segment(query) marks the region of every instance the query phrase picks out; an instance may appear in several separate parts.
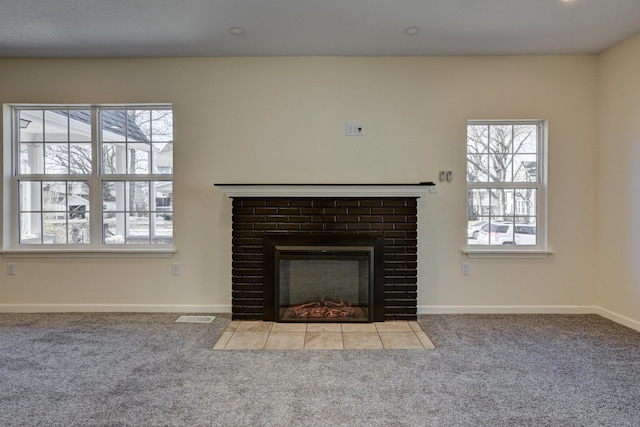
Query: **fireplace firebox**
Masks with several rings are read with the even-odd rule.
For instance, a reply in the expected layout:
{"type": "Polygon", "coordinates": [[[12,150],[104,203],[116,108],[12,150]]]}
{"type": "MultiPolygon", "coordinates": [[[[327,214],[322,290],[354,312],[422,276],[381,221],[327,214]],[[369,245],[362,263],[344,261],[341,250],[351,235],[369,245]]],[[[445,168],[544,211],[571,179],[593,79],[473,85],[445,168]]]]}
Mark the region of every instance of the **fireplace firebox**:
{"type": "Polygon", "coordinates": [[[361,322],[384,321],[384,236],[352,234],[332,235],[301,234],[291,235],[264,235],[264,319],[285,322],[361,322]]]}

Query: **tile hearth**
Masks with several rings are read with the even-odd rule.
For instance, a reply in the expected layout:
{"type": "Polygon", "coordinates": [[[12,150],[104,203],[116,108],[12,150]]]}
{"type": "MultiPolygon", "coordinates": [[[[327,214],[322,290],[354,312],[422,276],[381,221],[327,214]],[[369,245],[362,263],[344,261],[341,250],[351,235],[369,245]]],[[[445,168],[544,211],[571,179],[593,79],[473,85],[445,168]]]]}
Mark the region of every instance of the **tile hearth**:
{"type": "Polygon", "coordinates": [[[414,321],[394,321],[370,323],[281,323],[261,321],[236,321],[231,322],[214,346],[214,350],[258,350],[281,349],[415,349],[431,349],[436,348],[418,323],[414,321]]]}

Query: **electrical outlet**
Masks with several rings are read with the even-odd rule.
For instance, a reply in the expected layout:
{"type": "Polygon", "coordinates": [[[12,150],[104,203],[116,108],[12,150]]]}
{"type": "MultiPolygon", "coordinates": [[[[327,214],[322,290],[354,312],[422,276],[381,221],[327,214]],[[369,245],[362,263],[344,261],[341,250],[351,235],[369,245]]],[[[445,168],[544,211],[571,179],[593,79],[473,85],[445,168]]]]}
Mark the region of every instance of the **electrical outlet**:
{"type": "Polygon", "coordinates": [[[180,263],[172,263],[171,266],[171,272],[173,276],[179,276],[181,273],[181,267],[180,263]]]}
{"type": "Polygon", "coordinates": [[[462,263],[462,267],[461,269],[462,275],[470,275],[470,265],[468,262],[464,262],[462,263]]]}
{"type": "Polygon", "coordinates": [[[14,263],[8,263],[7,266],[7,274],[10,275],[16,275],[16,264],[14,263]]]}

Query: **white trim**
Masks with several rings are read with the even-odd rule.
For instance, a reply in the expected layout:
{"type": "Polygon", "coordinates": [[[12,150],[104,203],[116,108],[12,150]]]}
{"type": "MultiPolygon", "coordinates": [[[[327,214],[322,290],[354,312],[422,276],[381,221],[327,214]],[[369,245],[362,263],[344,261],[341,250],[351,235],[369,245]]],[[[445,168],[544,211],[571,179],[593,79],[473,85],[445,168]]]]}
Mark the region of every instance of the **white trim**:
{"type": "Polygon", "coordinates": [[[599,307],[593,306],[574,306],[572,305],[560,306],[485,306],[463,305],[465,306],[417,306],[417,314],[598,314],[599,307]]]}
{"type": "Polygon", "coordinates": [[[417,306],[417,314],[593,314],[598,315],[619,324],[640,332],[640,321],[616,313],[598,306],[575,306],[571,305],[561,306],[460,306],[424,306],[417,306]]]}
{"type": "Polygon", "coordinates": [[[161,305],[139,304],[0,304],[0,313],[54,313],[77,312],[134,312],[153,313],[155,312],[164,313],[231,313],[231,305],[161,305]]]}
{"type": "Polygon", "coordinates": [[[493,249],[474,249],[473,247],[462,249],[462,251],[468,258],[486,258],[484,259],[493,258],[544,258],[555,253],[553,250],[531,249],[509,249],[505,250],[493,249]]]}
{"type": "MultiPolygon", "coordinates": [[[[537,180],[531,183],[511,181],[493,182],[467,182],[467,191],[475,189],[484,189],[489,190],[501,188],[506,189],[529,188],[536,190],[536,209],[537,245],[531,249],[509,249],[502,251],[487,249],[475,249],[470,244],[463,251],[469,258],[543,258],[554,253],[548,249],[548,175],[547,171],[549,161],[548,154],[548,119],[507,119],[503,120],[467,120],[467,132],[470,125],[485,125],[489,127],[497,125],[505,125],[512,126],[522,124],[535,124],[537,128],[536,156],[537,166],[537,180]]],[[[466,148],[468,154],[468,138],[466,148]]],[[[515,156],[516,152],[510,155],[515,156]]],[[[468,165],[468,155],[466,161],[468,165]]]]}
{"type": "MultiPolygon", "coordinates": [[[[162,313],[231,313],[232,305],[158,305],[136,304],[0,304],[0,313],[54,313],[77,312],[132,312],[151,313],[155,312],[162,313]]],[[[417,314],[595,314],[634,330],[640,332],[640,321],[635,320],[598,306],[450,306],[423,306],[417,306],[417,314]]]]}
{"type": "Polygon", "coordinates": [[[630,328],[640,332],[640,321],[635,320],[630,318],[600,307],[597,307],[597,311],[596,313],[605,318],[614,322],[630,328]]]}
{"type": "Polygon", "coordinates": [[[131,258],[170,258],[178,251],[174,248],[156,248],[158,249],[148,248],[118,249],[86,249],[82,250],[78,249],[41,249],[38,245],[38,249],[8,250],[0,251],[0,253],[3,257],[8,259],[15,258],[62,258],[66,257],[75,258],[98,258],[102,257],[109,258],[118,258],[122,257],[131,258]]]}
{"type": "Polygon", "coordinates": [[[396,185],[373,185],[365,184],[359,185],[355,184],[335,185],[309,185],[267,184],[263,185],[241,184],[217,184],[230,198],[255,197],[421,197],[427,194],[429,186],[425,185],[404,185],[400,184],[396,185]]]}

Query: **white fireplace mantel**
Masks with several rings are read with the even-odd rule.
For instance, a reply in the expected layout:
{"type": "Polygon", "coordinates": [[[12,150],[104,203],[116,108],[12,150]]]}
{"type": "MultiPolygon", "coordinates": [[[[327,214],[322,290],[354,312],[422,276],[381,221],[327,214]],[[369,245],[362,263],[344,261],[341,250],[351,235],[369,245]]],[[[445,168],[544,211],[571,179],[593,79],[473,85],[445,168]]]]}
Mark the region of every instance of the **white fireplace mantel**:
{"type": "Polygon", "coordinates": [[[214,184],[221,189],[231,198],[285,197],[423,197],[427,192],[429,187],[435,185],[432,181],[414,184],[214,184]]]}

